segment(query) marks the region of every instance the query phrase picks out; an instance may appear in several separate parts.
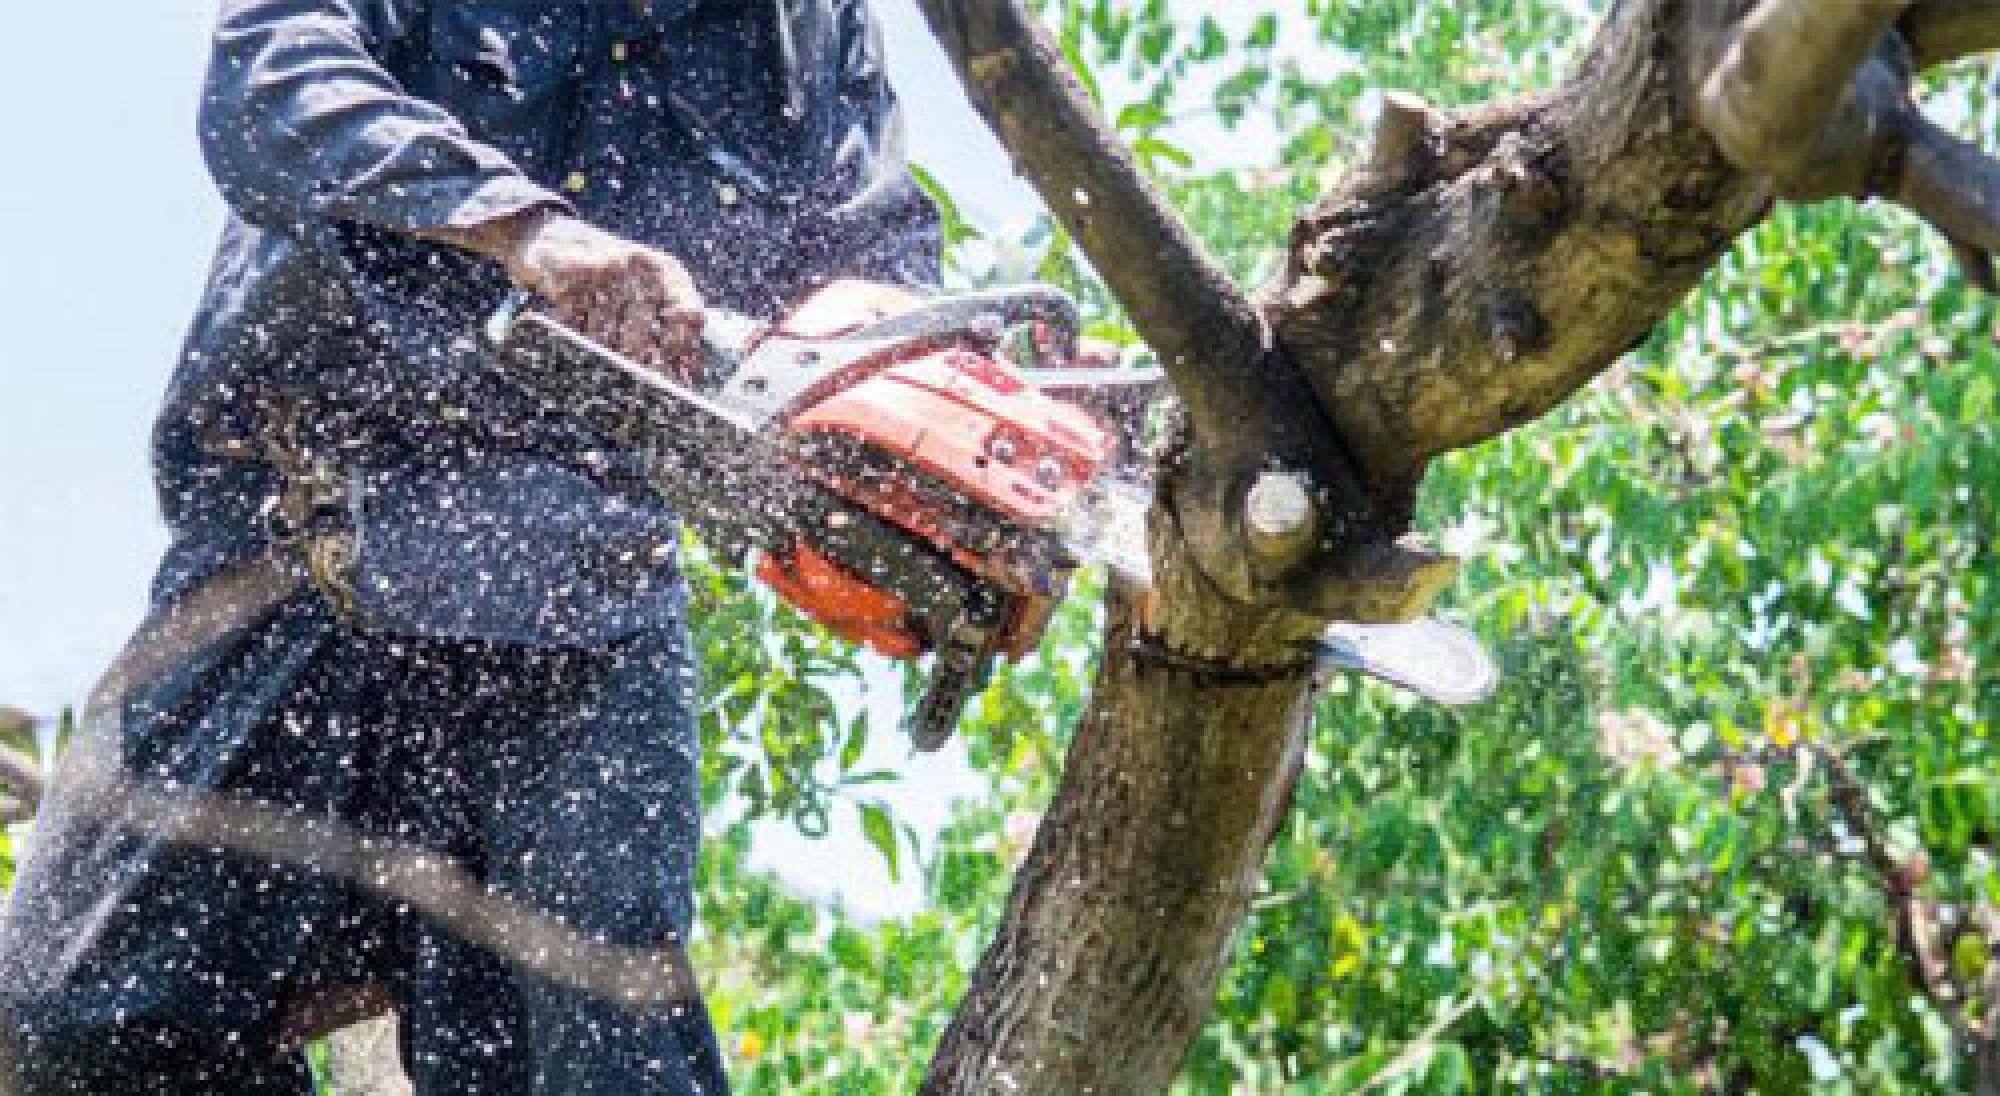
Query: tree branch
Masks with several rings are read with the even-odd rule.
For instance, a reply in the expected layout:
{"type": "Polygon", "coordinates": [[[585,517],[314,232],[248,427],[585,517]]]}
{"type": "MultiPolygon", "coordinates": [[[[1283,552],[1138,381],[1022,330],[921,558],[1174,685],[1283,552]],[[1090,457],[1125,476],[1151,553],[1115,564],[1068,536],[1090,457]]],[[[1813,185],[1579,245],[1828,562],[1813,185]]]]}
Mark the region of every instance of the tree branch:
{"type": "Polygon", "coordinates": [[[2000,0],[1918,0],[1901,21],[1899,28],[1911,45],[1916,63],[1921,68],[2000,48],[2000,0]]]}
{"type": "Polygon", "coordinates": [[[1986,251],[2000,251],[2000,166],[1974,146],[1959,139],[1921,117],[1913,117],[1901,173],[1894,184],[1889,197],[1922,216],[1953,241],[1986,251]]]}
{"type": "Polygon", "coordinates": [[[1933,918],[1915,889],[1919,869],[1893,855],[1867,802],[1867,793],[1839,753],[1818,743],[1800,743],[1800,749],[1810,749],[1827,766],[1831,798],[1844,823],[1862,843],[1862,859],[1876,877],[1890,904],[1897,950],[1912,981],[1949,1020],[1961,1042],[1968,1038],[1958,1006],[1964,997],[1951,975],[1947,958],[1939,954],[1933,928],[1933,918]]]}
{"type": "Polygon", "coordinates": [[[1726,155],[1740,168],[1770,178],[1785,198],[1886,196],[1925,217],[1950,241],[1969,280],[1989,292],[1999,289],[1990,255],[2000,241],[2000,165],[1928,121],[1909,99],[1916,67],[2000,44],[2000,0],[1927,0],[1903,9],[1906,0],[1870,0],[1827,5],[1808,0],[1767,0],[1737,23],[1718,32],[1699,100],[1702,120],[1726,155]]]}
{"type": "Polygon", "coordinates": [[[1633,347],[1677,304],[1740,233],[1764,217],[1770,185],[1729,162],[1693,113],[1696,49],[1687,42],[1692,4],[1629,2],[1613,6],[1587,54],[1562,86],[1544,97],[1457,111],[1431,110],[1409,100],[1386,112],[1369,166],[1304,213],[1294,230],[1289,266],[1265,299],[1280,342],[1309,375],[1376,496],[1410,494],[1435,455],[1493,437],[1542,415],[1633,347]]]}
{"type": "Polygon", "coordinates": [[[1141,336],[1158,354],[1200,431],[1219,431],[1242,420],[1236,391],[1250,384],[1266,338],[1251,301],[1212,260],[1106,126],[1057,45],[1017,0],[921,0],[922,10],[978,110],[1129,313],[1141,336]]]}
{"type": "Polygon", "coordinates": [[[1905,8],[1909,0],[1763,0],[1726,33],[1712,67],[1700,88],[1699,111],[1702,121],[1728,157],[1742,169],[1768,176],[1785,185],[1801,178],[1823,155],[1829,126],[1853,87],[1855,74],[1905,8]]]}

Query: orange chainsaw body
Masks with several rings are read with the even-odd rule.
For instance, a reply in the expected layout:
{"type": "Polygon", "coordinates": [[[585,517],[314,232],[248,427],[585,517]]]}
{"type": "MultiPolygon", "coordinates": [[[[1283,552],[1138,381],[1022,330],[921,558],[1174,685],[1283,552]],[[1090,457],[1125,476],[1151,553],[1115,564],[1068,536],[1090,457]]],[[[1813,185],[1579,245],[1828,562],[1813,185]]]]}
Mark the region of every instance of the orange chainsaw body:
{"type": "MultiPolygon", "coordinates": [[[[804,458],[802,470],[879,517],[923,539],[967,570],[997,584],[1010,597],[1006,623],[995,644],[996,652],[1015,659],[1033,649],[1061,593],[1064,575],[1028,574],[1008,561],[1008,530],[1049,530],[1074,507],[1116,450],[1112,433],[1087,410],[1045,394],[1005,358],[946,341],[934,345],[915,343],[861,364],[809,389],[784,410],[779,421],[793,452],[865,454],[865,463],[804,458]]],[[[801,542],[787,555],[765,554],[757,575],[794,605],[836,633],[892,657],[913,658],[927,647],[901,600],[801,542]]],[[[859,283],[836,283],[812,297],[777,329],[794,339],[836,339],[908,308],[918,299],[899,290],[859,283]]]]}

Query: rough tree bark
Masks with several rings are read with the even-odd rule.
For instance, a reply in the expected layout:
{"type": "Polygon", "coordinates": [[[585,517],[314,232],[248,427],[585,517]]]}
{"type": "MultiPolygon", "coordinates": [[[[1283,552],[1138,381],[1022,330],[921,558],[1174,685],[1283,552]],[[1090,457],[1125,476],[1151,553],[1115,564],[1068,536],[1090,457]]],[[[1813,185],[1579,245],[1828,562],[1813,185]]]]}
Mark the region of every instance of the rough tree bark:
{"type": "Polygon", "coordinates": [[[1908,97],[1913,70],[2000,44],[2000,0],[1623,0],[1613,6],[1570,80],[1544,97],[1451,112],[1389,95],[1371,159],[1297,221],[1283,277],[1253,302],[1222,277],[1100,121],[1051,42],[1016,0],[920,0],[972,99],[1161,356],[1187,411],[1183,441],[1164,463],[1152,530],[1159,586],[1143,599],[1114,593],[1099,676],[1055,798],[1016,880],[1003,922],[933,1058],[926,1093],[1154,1093],[1167,1087],[1208,1008],[1302,757],[1311,687],[1296,645],[1325,617],[1393,618],[1423,611],[1451,564],[1398,545],[1428,460],[1541,416],[1641,340],[1774,200],[1880,195],[1931,218],[1979,278],[2000,238],[2000,173],[1984,156],[1925,122],[1908,97]],[[1313,486],[1312,535],[1272,542],[1245,520],[1245,497],[1263,468],[1301,473],[1313,486]]]}

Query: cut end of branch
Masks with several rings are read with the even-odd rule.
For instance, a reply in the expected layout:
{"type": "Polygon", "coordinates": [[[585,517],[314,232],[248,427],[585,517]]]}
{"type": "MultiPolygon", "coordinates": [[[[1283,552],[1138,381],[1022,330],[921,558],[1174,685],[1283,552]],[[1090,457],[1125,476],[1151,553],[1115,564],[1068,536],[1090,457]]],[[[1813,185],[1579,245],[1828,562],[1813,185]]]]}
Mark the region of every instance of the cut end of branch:
{"type": "Polygon", "coordinates": [[[1380,114],[1374,134],[1374,142],[1367,169],[1381,187],[1394,187],[1406,183],[1416,174],[1426,141],[1437,125],[1435,112],[1421,96],[1403,91],[1385,91],[1383,95],[1380,114]]]}
{"type": "Polygon", "coordinates": [[[1247,537],[1260,562],[1273,569],[1282,569],[1303,559],[1312,549],[1319,522],[1307,481],[1301,475],[1274,468],[1259,475],[1246,494],[1244,504],[1244,518],[1247,537]]]}

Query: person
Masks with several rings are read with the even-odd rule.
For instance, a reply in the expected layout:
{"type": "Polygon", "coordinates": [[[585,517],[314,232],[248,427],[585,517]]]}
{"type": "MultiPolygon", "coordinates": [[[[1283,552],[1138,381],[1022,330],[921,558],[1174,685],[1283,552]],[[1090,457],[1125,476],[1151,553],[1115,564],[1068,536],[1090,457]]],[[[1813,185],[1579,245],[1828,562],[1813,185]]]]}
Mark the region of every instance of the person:
{"type": "Polygon", "coordinates": [[[673,519],[639,484],[633,455],[611,451],[494,378],[470,333],[516,287],[534,291],[558,318],[658,369],[680,368],[709,301],[767,318],[836,277],[925,286],[937,277],[938,217],[907,168],[877,31],[859,0],[223,0],[199,121],[202,148],[232,214],[155,431],[155,479],[172,538],[156,577],[153,611],[93,693],[38,823],[0,930],[0,1093],[266,1093],[310,1092],[306,1039],[387,1002],[400,1012],[403,1066],[419,1093],[714,1093],[727,1087],[716,1039],[698,993],[619,997],[507,936],[511,913],[622,957],[669,951],[690,932],[701,804],[697,698],[673,519]],[[467,889],[382,885],[411,862],[361,858],[365,850],[412,849],[472,881],[477,910],[451,908],[467,889]]]}

